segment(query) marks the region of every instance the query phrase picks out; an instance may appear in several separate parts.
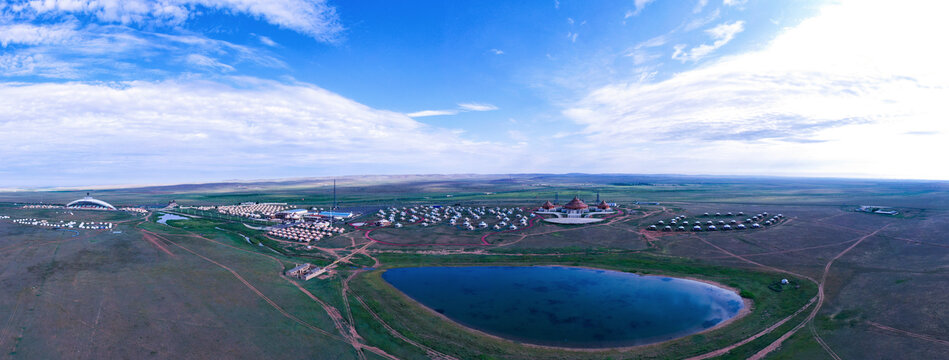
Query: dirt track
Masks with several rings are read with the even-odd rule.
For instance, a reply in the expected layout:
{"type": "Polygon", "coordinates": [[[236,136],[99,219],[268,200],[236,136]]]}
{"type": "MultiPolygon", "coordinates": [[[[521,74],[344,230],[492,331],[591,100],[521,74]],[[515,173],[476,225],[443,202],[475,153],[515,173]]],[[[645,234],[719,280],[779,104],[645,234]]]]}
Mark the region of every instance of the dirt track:
{"type": "Polygon", "coordinates": [[[903,330],[897,329],[874,322],[870,321],[867,321],[867,325],[868,324],[876,328],[888,331],[897,333],[919,339],[943,345],[949,346],[949,341],[935,338],[931,336],[922,334],[915,333],[903,330]]]}
{"type": "MultiPolygon", "coordinates": [[[[182,249],[229,272],[243,284],[284,316],[316,332],[336,340],[344,342],[352,346],[362,360],[366,358],[363,351],[369,351],[384,358],[397,359],[396,357],[378,348],[364,344],[352,324],[344,320],[339,310],[323,301],[301,286],[298,282],[288,278],[282,274],[284,267],[282,261],[270,255],[246,250],[236,247],[192,233],[184,236],[196,238],[247,253],[266,257],[274,261],[279,265],[280,277],[292,284],[311,299],[320,305],[332,320],[340,335],[336,335],[306,322],[285,310],[274,301],[261,292],[238,273],[226,265],[209,258],[192,250],[157,233],[148,230],[140,229],[143,233],[182,249]]],[[[354,256],[355,252],[349,255],[354,256]]]]}
{"type": "MultiPolygon", "coordinates": [[[[806,325],[811,324],[825,300],[824,285],[829,271],[834,262],[865,240],[886,228],[886,226],[870,233],[863,234],[860,238],[829,244],[796,249],[791,249],[749,254],[737,254],[712,243],[703,237],[691,233],[691,236],[723,253],[725,257],[735,258],[750,264],[780,273],[784,273],[811,281],[818,285],[818,294],[795,312],[756,334],[723,348],[691,358],[692,359],[704,359],[723,355],[734,349],[771,333],[804,311],[811,309],[806,319],[750,358],[760,359],[779,348],[784,341],[806,325]],[[851,244],[824,265],[824,274],[819,281],[805,275],[763,264],[747,258],[753,256],[788,253],[818,248],[846,245],[851,244]]],[[[378,348],[367,346],[353,325],[354,320],[349,304],[350,296],[391,335],[437,359],[454,359],[450,356],[439,352],[409,339],[383,321],[368,305],[365,300],[355,294],[351,294],[348,284],[350,280],[362,271],[358,269],[343,279],[341,293],[344,303],[344,309],[338,309],[326,303],[300,285],[297,281],[281,276],[322,307],[333,321],[341,337],[313,327],[285,311],[255,288],[238,274],[226,266],[149,231],[145,231],[147,240],[156,244],[156,238],[170,243],[217,265],[230,272],[244,284],[285,316],[317,331],[353,346],[360,358],[365,358],[363,351],[370,351],[385,358],[395,359],[395,357],[378,348]]],[[[392,244],[372,238],[370,233],[375,229],[367,229],[363,235],[367,242],[357,243],[353,237],[353,247],[326,249],[319,249],[336,258],[332,265],[342,262],[357,254],[363,254],[373,259],[376,267],[380,265],[379,260],[371,255],[367,249],[374,243],[404,246],[440,245],[445,244],[392,244]],[[344,251],[349,253],[343,257],[339,254],[344,251]]],[[[253,254],[267,257],[280,264],[282,270],[282,262],[274,256],[242,249],[192,233],[187,235],[253,254]]],[[[633,214],[619,213],[606,222],[589,226],[609,226],[620,221],[628,220],[633,214]]],[[[510,245],[530,237],[562,231],[570,231],[575,229],[560,229],[556,230],[522,235],[514,241],[506,243],[502,246],[510,245]]],[[[811,329],[815,339],[832,358],[840,359],[834,351],[822,340],[815,330],[811,329]]],[[[632,231],[645,237],[650,244],[663,238],[654,234],[632,231]]],[[[495,232],[481,236],[481,244],[454,244],[458,245],[468,245],[491,246],[485,239],[491,235],[503,232],[495,232]]],[[[910,333],[872,323],[875,327],[885,330],[909,335],[910,333]]],[[[647,217],[666,210],[664,209],[640,214],[641,217],[647,217]]],[[[175,255],[159,244],[155,245],[170,255],[175,255]]],[[[914,334],[909,336],[925,339],[925,335],[914,334]]],[[[461,251],[465,253],[482,253],[483,249],[476,251],[461,251]]],[[[929,341],[944,342],[943,340],[929,338],[929,341]]]]}
{"type": "MultiPolygon", "coordinates": [[[[875,235],[890,225],[886,225],[859,238],[836,244],[837,245],[853,242],[850,246],[839,253],[826,263],[820,282],[814,279],[804,275],[762,264],[749,259],[742,255],[736,254],[720,247],[699,236],[694,237],[724,253],[729,256],[763,268],[781,273],[785,273],[804,278],[817,284],[818,288],[817,302],[806,319],[763,349],[754,354],[749,359],[761,359],[780,347],[783,342],[803,327],[809,324],[813,325],[813,320],[821,308],[825,299],[824,286],[830,269],[834,262],[868,238],[875,235]]],[[[781,325],[809,307],[814,303],[814,298],[790,317],[784,319],[761,332],[739,342],[717,350],[691,358],[689,359],[705,359],[726,354],[728,352],[757,338],[772,332],[781,325]]],[[[824,342],[815,329],[811,328],[814,339],[834,359],[840,360],[839,356],[824,342]]],[[[792,249],[785,252],[795,251],[792,249]]]]}

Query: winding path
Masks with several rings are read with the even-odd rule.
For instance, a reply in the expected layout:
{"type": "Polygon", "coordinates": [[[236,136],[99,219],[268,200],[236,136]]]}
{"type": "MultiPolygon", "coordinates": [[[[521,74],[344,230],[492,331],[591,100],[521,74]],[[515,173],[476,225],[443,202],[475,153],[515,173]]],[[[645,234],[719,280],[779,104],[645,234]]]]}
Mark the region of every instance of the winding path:
{"type": "MultiPolygon", "coordinates": [[[[824,286],[833,263],[865,240],[885,229],[888,225],[856,239],[811,247],[746,254],[737,254],[712,243],[701,236],[691,235],[726,255],[765,269],[806,279],[818,285],[818,294],[793,313],[754,335],[723,348],[690,358],[703,359],[724,355],[733,350],[771,333],[810,308],[810,313],[802,322],[753,355],[750,359],[761,359],[780,347],[783,342],[803,327],[809,325],[814,338],[831,357],[840,360],[839,356],[826,344],[813,327],[813,320],[821,308],[825,299],[824,286]],[[779,254],[842,245],[851,244],[825,264],[823,273],[819,281],[805,275],[763,264],[747,258],[753,256],[779,254]]],[[[307,290],[298,282],[281,275],[287,281],[323,308],[333,321],[341,337],[311,325],[287,312],[230,268],[153,232],[142,229],[147,235],[146,239],[171,256],[176,256],[160,244],[164,241],[195,255],[228,271],[247,287],[286,317],[324,335],[353,346],[360,358],[365,359],[364,349],[385,358],[398,359],[381,349],[364,344],[354,325],[354,321],[349,301],[349,295],[377,322],[392,336],[422,351],[429,357],[435,359],[455,359],[449,355],[437,351],[410,339],[393,328],[369,307],[366,301],[348,287],[349,281],[364,270],[356,270],[343,279],[341,293],[344,303],[344,314],[307,290]]],[[[371,255],[367,248],[376,243],[400,247],[423,246],[506,246],[523,240],[528,237],[597,226],[611,226],[617,222],[627,220],[632,214],[620,211],[614,215],[608,216],[610,220],[603,223],[574,228],[521,234],[517,240],[501,244],[492,244],[487,240],[492,235],[522,231],[532,228],[542,217],[531,218],[530,225],[516,230],[496,231],[481,235],[480,243],[448,244],[401,244],[374,239],[372,232],[380,228],[365,229],[362,237],[369,241],[357,245],[358,234],[352,234],[353,248],[332,249],[331,256],[338,258],[330,266],[342,262],[358,253],[364,254],[375,261],[375,266],[380,265],[379,260],[371,255]],[[347,256],[338,256],[340,250],[351,250],[347,256]]],[[[867,322],[876,328],[946,345],[948,341],[867,322]]],[[[273,256],[236,247],[189,232],[189,237],[194,237],[253,254],[267,257],[279,263],[282,271],[284,262],[273,256]]],[[[642,213],[643,218],[667,210],[663,209],[642,213]]],[[[660,238],[649,239],[649,234],[640,233],[650,242],[660,238]]]]}
{"type": "Polygon", "coordinates": [[[304,321],[289,313],[255,287],[242,276],[230,267],[207,257],[177,243],[148,230],[140,229],[143,233],[148,234],[173,245],[217,266],[229,272],[245,286],[266,302],[272,307],[286,317],[312,330],[339,340],[338,337],[324,330],[314,326],[304,321]]]}
{"type": "MultiPolygon", "coordinates": [[[[818,294],[791,316],[749,338],[721,349],[691,358],[697,360],[723,355],[730,351],[755,339],[771,332],[813,304],[816,297],[816,304],[804,321],[787,332],[763,349],[748,358],[754,360],[761,359],[780,347],[784,341],[806,325],[810,324],[821,308],[825,299],[824,287],[830,269],[834,262],[868,238],[875,235],[889,226],[888,224],[855,240],[852,245],[840,252],[826,263],[820,281],[804,275],[762,264],[749,259],[741,255],[736,254],[714,244],[701,237],[693,235],[694,237],[728,255],[748,263],[774,271],[793,275],[807,279],[818,285],[818,294]]],[[[832,358],[840,360],[839,356],[824,342],[815,329],[811,328],[814,338],[818,343],[832,358]]]]}
{"type": "Polygon", "coordinates": [[[751,357],[751,359],[761,359],[771,351],[773,351],[772,346],[780,346],[781,342],[801,328],[806,323],[810,323],[812,332],[815,339],[828,353],[832,357],[837,360],[841,359],[824,341],[813,327],[812,321],[815,317],[822,306],[825,299],[825,286],[827,277],[831,267],[835,261],[847,253],[861,243],[866,239],[875,235],[889,226],[889,223],[883,227],[861,237],[853,244],[832,258],[825,266],[819,285],[818,291],[819,299],[816,306],[802,324],[796,327],[780,338],[773,344],[751,357]]]}
{"type": "Polygon", "coordinates": [[[362,343],[362,338],[358,335],[353,324],[346,323],[337,309],[323,301],[304,288],[297,282],[282,274],[284,266],[282,261],[273,256],[240,248],[201,236],[192,232],[188,231],[189,235],[178,235],[191,237],[211,242],[240,251],[269,258],[278,263],[281,273],[280,277],[292,284],[311,299],[319,304],[329,316],[342,337],[333,334],[302,320],[285,310],[251,284],[238,273],[229,267],[155,233],[144,229],[138,228],[147,233],[197,256],[226,270],[257,295],[263,299],[275,309],[286,317],[314,331],[350,345],[355,349],[360,359],[366,359],[363,349],[384,358],[394,360],[399,359],[379,348],[362,343]]]}

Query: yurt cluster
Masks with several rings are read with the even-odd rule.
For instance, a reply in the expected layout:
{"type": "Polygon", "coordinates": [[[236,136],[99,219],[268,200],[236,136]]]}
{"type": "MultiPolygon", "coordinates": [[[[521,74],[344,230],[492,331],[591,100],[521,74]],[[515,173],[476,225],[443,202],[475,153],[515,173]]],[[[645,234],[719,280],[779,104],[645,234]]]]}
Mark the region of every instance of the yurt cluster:
{"type": "Polygon", "coordinates": [[[268,235],[289,240],[308,243],[312,241],[318,241],[326,237],[343,233],[345,229],[341,227],[332,226],[330,222],[317,222],[313,223],[298,223],[289,227],[272,229],[268,231],[268,235]]]}
{"type": "Polygon", "coordinates": [[[235,216],[258,219],[266,219],[274,217],[277,213],[292,208],[284,203],[244,203],[239,205],[233,205],[219,206],[215,209],[218,213],[235,216]]]}
{"type": "Polygon", "coordinates": [[[28,209],[62,209],[66,207],[62,205],[38,204],[27,204],[29,205],[25,205],[21,208],[28,209]]]}
{"type": "Polygon", "coordinates": [[[379,219],[374,223],[384,226],[390,224],[398,229],[408,224],[426,227],[443,223],[470,231],[485,229],[502,230],[516,230],[529,224],[529,219],[537,216],[532,213],[525,213],[524,208],[514,207],[496,207],[442,206],[433,205],[434,206],[393,207],[379,210],[376,215],[379,219]]]}
{"type": "Polygon", "coordinates": [[[141,214],[147,214],[148,210],[145,209],[140,207],[122,207],[117,210],[123,211],[141,214]]]}
{"type": "Polygon", "coordinates": [[[668,220],[660,220],[655,224],[649,225],[648,230],[670,232],[676,231],[680,232],[689,231],[697,232],[708,231],[724,231],[754,229],[759,229],[763,226],[769,226],[777,224],[786,218],[783,214],[770,215],[769,213],[763,212],[742,220],[739,219],[745,216],[745,212],[739,212],[735,214],[728,212],[726,214],[718,213],[711,214],[706,212],[690,222],[686,215],[680,215],[668,220]],[[713,218],[718,220],[711,220],[708,218],[713,218]]]}
{"type": "Polygon", "coordinates": [[[27,218],[23,219],[15,219],[11,221],[18,224],[54,228],[67,228],[71,229],[75,228],[80,229],[113,229],[114,224],[110,222],[81,222],[71,221],[67,222],[65,221],[51,222],[44,219],[27,218]]]}

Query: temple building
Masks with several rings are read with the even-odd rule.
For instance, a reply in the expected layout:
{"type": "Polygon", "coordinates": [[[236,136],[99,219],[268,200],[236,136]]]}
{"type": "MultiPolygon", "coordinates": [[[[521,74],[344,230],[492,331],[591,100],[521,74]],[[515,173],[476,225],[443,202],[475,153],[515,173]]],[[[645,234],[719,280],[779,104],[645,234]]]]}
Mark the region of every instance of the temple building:
{"type": "Polygon", "coordinates": [[[548,210],[552,210],[557,208],[558,207],[548,200],[540,207],[543,209],[548,210]]]}
{"type": "Polygon", "coordinates": [[[603,210],[610,210],[610,205],[605,202],[605,200],[603,201],[601,201],[597,206],[598,209],[603,210]]]}
{"type": "Polygon", "coordinates": [[[561,207],[547,200],[535,213],[543,215],[554,215],[544,219],[548,222],[562,224],[584,224],[602,221],[604,219],[592,217],[596,215],[606,215],[615,213],[608,204],[604,200],[592,208],[584,202],[577,196],[561,207]]]}
{"type": "Polygon", "coordinates": [[[579,199],[579,197],[575,197],[569,202],[563,206],[569,216],[574,214],[579,215],[589,212],[589,206],[579,199]]]}

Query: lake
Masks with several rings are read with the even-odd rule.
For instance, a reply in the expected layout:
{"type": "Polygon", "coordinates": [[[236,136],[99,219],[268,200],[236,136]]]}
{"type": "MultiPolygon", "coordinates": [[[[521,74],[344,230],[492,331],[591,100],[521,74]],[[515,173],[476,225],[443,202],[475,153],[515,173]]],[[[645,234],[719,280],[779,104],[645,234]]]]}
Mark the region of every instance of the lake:
{"type": "Polygon", "coordinates": [[[167,225],[167,221],[174,220],[188,220],[189,218],[173,214],[165,213],[161,215],[157,221],[158,223],[165,224],[167,225]]]}
{"type": "Polygon", "coordinates": [[[737,315],[745,304],[735,292],[698,281],[658,276],[646,276],[616,271],[556,266],[473,266],[469,267],[418,267],[389,269],[382,274],[383,279],[416,301],[460,324],[500,337],[520,342],[540,345],[582,348],[625,347],[664,341],[703,331],[737,315]]]}

